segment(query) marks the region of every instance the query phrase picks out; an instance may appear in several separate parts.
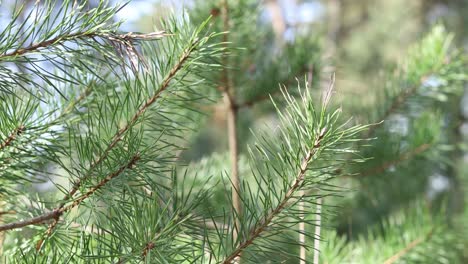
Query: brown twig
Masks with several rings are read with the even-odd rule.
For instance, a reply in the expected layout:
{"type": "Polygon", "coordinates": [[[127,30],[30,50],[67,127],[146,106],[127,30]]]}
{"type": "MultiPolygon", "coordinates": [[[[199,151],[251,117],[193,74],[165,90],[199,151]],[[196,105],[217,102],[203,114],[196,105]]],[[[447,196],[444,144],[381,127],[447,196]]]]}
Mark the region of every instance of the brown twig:
{"type": "MultiPolygon", "coordinates": [[[[64,212],[68,211],[77,206],[83,201],[88,198],[98,190],[102,188],[105,185],[111,180],[119,175],[126,169],[131,169],[140,158],[139,154],[135,154],[132,158],[125,166],[120,167],[120,169],[113,173],[109,175],[98,183],[98,184],[94,186],[90,189],[83,195],[77,199],[69,205],[65,207],[61,204],[56,210],[58,212],[54,216],[54,220],[52,224],[48,228],[46,232],[46,237],[50,235],[57,224],[61,216],[64,212]]],[[[36,246],[36,250],[39,250],[44,240],[43,236],[38,242],[36,246]]]]}
{"type": "Polygon", "coordinates": [[[92,38],[96,36],[96,34],[94,33],[88,33],[79,32],[71,34],[64,36],[58,36],[54,38],[33,44],[27,47],[17,49],[12,51],[8,53],[0,54],[0,58],[14,57],[19,56],[39,50],[39,49],[48,47],[57,44],[61,44],[66,41],[79,38],[92,38]]]}
{"type": "MultiPolygon", "coordinates": [[[[233,188],[232,193],[232,204],[235,220],[233,231],[233,241],[237,240],[241,225],[240,219],[242,214],[241,200],[240,195],[240,182],[238,166],[238,147],[236,126],[237,120],[238,108],[234,96],[234,86],[228,70],[229,58],[227,54],[223,54],[224,56],[222,57],[224,66],[221,77],[222,88],[224,95],[224,101],[226,106],[227,116],[227,125],[228,141],[231,164],[231,180],[233,188]]],[[[229,6],[227,0],[222,0],[221,13],[223,21],[224,32],[229,32],[230,29],[229,24],[229,6]]],[[[228,33],[223,34],[223,42],[227,49],[228,37],[228,33]]]]}
{"type": "MultiPolygon", "coordinates": [[[[123,136],[128,130],[131,127],[137,122],[140,117],[161,95],[165,91],[169,85],[170,81],[174,78],[176,74],[182,67],[185,62],[193,51],[197,43],[193,43],[190,48],[185,51],[179,60],[179,62],[173,67],[160,86],[157,93],[155,94],[142,105],[127,124],[123,127],[117,131],[117,132],[113,137],[110,143],[104,151],[103,154],[90,165],[90,170],[98,165],[106,158],[109,153],[116,145],[122,138],[123,136]]],[[[64,200],[68,198],[73,196],[77,191],[81,185],[83,180],[85,180],[89,177],[89,173],[88,175],[84,177],[78,181],[64,200]]]]}
{"type": "Polygon", "coordinates": [[[116,171],[110,174],[93,187],[86,193],[69,205],[65,207],[59,207],[49,212],[36,217],[31,218],[27,220],[11,223],[0,226],[0,232],[13,229],[24,227],[30,225],[36,225],[44,222],[48,220],[54,219],[77,206],[86,199],[88,198],[98,190],[104,186],[107,182],[120,175],[124,170],[132,168],[134,164],[138,161],[139,155],[137,154],[125,165],[121,167],[116,171]]]}
{"type": "Polygon", "coordinates": [[[67,35],[61,35],[54,38],[33,44],[27,47],[17,49],[7,53],[0,54],[0,59],[4,58],[20,56],[37,51],[37,50],[48,47],[54,45],[58,45],[62,44],[67,41],[75,39],[91,39],[97,37],[104,38],[114,42],[119,42],[125,41],[127,44],[134,40],[150,40],[159,39],[165,36],[171,35],[163,31],[144,34],[137,34],[132,32],[125,34],[102,34],[93,32],[89,33],[81,32],[72,33],[67,35]]]}
{"type": "Polygon", "coordinates": [[[426,151],[427,150],[433,145],[426,143],[400,155],[397,159],[390,161],[385,162],[382,164],[373,168],[367,170],[361,173],[355,175],[358,177],[362,177],[381,173],[385,171],[387,169],[411,158],[426,151]]]}
{"type": "Polygon", "coordinates": [[[384,264],[390,264],[394,263],[399,259],[406,254],[415,247],[424,242],[430,239],[434,230],[435,229],[431,229],[429,233],[424,237],[419,238],[415,240],[410,243],[404,248],[397,253],[386,260],[385,259],[384,264]]]}
{"type": "Polygon", "coordinates": [[[24,132],[25,128],[23,125],[21,125],[15,129],[6,139],[3,143],[0,143],[0,150],[1,150],[10,145],[16,138],[16,137],[20,135],[24,132]]]}
{"type": "MultiPolygon", "coordinates": [[[[404,90],[398,94],[398,95],[393,101],[390,107],[388,108],[380,119],[381,120],[385,120],[392,114],[399,109],[408,98],[416,93],[418,89],[421,85],[432,73],[427,73],[427,74],[421,77],[419,82],[416,84],[404,90]]],[[[374,134],[375,130],[378,128],[381,123],[379,123],[373,126],[372,126],[368,129],[367,134],[368,137],[374,134]]]]}
{"type": "Polygon", "coordinates": [[[152,242],[149,242],[145,247],[143,250],[142,255],[142,257],[146,257],[146,256],[150,250],[154,248],[155,246],[156,245],[152,242]]]}
{"type": "Polygon", "coordinates": [[[284,197],[280,203],[268,214],[264,217],[262,221],[253,228],[249,233],[249,238],[238,245],[234,251],[226,257],[222,263],[227,264],[231,263],[242,253],[245,248],[254,243],[255,239],[256,239],[265,231],[268,226],[276,216],[282,212],[292,198],[294,194],[298,191],[304,179],[307,169],[308,165],[311,161],[314,156],[317,152],[320,146],[322,140],[327,130],[323,129],[320,133],[316,139],[312,148],[305,156],[301,164],[300,169],[297,175],[293,184],[286,193],[284,197]]]}
{"type": "MultiPolygon", "coordinates": [[[[154,241],[157,241],[161,234],[159,231],[155,236],[155,237],[150,240],[150,241],[146,243],[145,247],[141,250],[141,256],[144,260],[145,259],[149,252],[156,247],[156,245],[154,241]]],[[[125,257],[120,257],[117,263],[118,264],[122,264],[128,261],[129,259],[129,257],[123,258],[125,257]]]]}
{"type": "Polygon", "coordinates": [[[8,211],[0,211],[0,216],[5,215],[12,214],[16,214],[16,211],[12,210],[8,211]]]}

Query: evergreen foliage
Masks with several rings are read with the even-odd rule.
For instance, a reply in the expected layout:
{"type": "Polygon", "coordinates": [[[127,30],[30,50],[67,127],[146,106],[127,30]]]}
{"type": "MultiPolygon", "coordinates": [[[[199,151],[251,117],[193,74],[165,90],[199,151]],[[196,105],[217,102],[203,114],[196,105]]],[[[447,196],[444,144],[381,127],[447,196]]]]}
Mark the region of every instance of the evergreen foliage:
{"type": "Polygon", "coordinates": [[[454,159],[463,146],[452,136],[459,123],[456,107],[466,81],[467,58],[453,43],[454,36],[438,25],[408,51],[401,63],[388,71],[370,96],[372,103],[364,104],[354,97],[336,101],[335,75],[330,78],[322,55],[324,44],[317,34],[297,29],[294,40],[284,41],[261,17],[263,5],[254,0],[195,1],[194,6],[182,14],[166,15],[151,33],[121,32],[113,16],[124,7],[101,1],[95,6],[88,2],[47,0],[28,4],[17,3],[0,36],[0,255],[4,263],[350,263],[463,263],[468,260],[464,202],[455,202],[466,187],[466,177],[457,177],[454,159]],[[205,137],[219,111],[225,111],[227,145],[209,146],[217,140],[205,137]],[[452,193],[427,188],[439,174],[448,174],[452,193]]]}

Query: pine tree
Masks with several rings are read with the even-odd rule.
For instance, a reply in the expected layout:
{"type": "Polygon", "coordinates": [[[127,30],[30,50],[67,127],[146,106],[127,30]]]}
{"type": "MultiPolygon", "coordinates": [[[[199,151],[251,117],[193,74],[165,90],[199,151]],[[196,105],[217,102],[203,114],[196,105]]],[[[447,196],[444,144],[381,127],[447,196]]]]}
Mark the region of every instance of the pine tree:
{"type": "MultiPolygon", "coordinates": [[[[87,2],[49,0],[14,5],[14,10],[0,37],[0,253],[5,263],[359,263],[462,263],[468,259],[466,233],[462,214],[453,211],[455,195],[437,193],[425,199],[425,190],[433,171],[454,171],[452,159],[459,150],[457,141],[450,137],[458,123],[454,106],[459,99],[465,76],[466,58],[452,45],[453,36],[439,24],[409,50],[401,64],[390,70],[375,92],[371,106],[364,105],[355,98],[340,102],[334,98],[336,93],[334,74],[330,79],[321,53],[322,39],[298,27],[293,41],[283,41],[280,24],[272,28],[259,19],[263,6],[254,0],[197,1],[186,13],[169,15],[157,23],[157,29],[149,33],[122,32],[113,17],[123,7],[101,2],[95,6],[87,2]],[[222,111],[227,143],[225,148],[194,148],[211,124],[213,110],[222,111]],[[254,122],[254,114],[271,116],[263,127],[254,122]]],[[[452,177],[452,184],[463,179],[452,177]]],[[[464,204],[455,209],[465,212],[464,204]]]]}

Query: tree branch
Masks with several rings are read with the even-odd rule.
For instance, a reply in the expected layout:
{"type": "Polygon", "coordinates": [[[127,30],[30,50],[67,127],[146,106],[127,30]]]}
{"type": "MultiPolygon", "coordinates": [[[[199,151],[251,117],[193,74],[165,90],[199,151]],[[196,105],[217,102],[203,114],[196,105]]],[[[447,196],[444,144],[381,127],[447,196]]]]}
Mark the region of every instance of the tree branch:
{"type": "Polygon", "coordinates": [[[412,150],[406,152],[400,155],[397,159],[390,161],[384,162],[382,165],[372,168],[361,173],[356,175],[358,177],[362,177],[376,174],[384,172],[387,169],[411,158],[426,151],[427,150],[433,145],[431,144],[426,143],[419,146],[412,150]]]}
{"type": "Polygon", "coordinates": [[[430,239],[434,230],[434,228],[432,228],[428,234],[424,237],[419,238],[415,240],[410,243],[404,248],[397,253],[386,260],[385,260],[384,264],[392,264],[396,262],[399,259],[406,254],[415,247],[424,242],[430,239]]]}
{"type": "Polygon", "coordinates": [[[233,262],[236,258],[239,255],[250,245],[265,231],[268,226],[276,216],[282,212],[292,198],[295,192],[299,190],[304,179],[307,169],[308,165],[312,160],[313,157],[317,152],[320,146],[326,131],[323,129],[314,142],[312,149],[307,153],[302,162],[298,173],[293,184],[286,193],[285,196],[279,204],[267,215],[263,219],[263,220],[252,229],[251,229],[249,233],[251,237],[239,244],[233,252],[225,258],[225,260],[221,263],[228,264],[233,262]]]}
{"type": "MultiPolygon", "coordinates": [[[[417,92],[418,89],[431,73],[427,73],[427,74],[421,77],[419,82],[416,84],[404,90],[398,94],[398,95],[393,101],[390,107],[388,108],[380,119],[381,120],[386,120],[389,116],[397,111],[401,105],[403,105],[406,100],[417,92]]],[[[382,123],[379,123],[369,128],[367,134],[368,137],[372,135],[379,126],[382,123]]]]}
{"type": "MultiPolygon", "coordinates": [[[[97,166],[106,159],[109,153],[116,145],[122,138],[125,133],[135,124],[143,113],[156,101],[167,88],[172,80],[182,67],[186,61],[195,49],[199,41],[194,41],[183,53],[179,60],[169,72],[164,79],[157,92],[140,107],[131,119],[125,126],[118,130],[116,134],[113,137],[110,143],[101,156],[90,165],[89,171],[93,170],[97,166]]],[[[76,182],[73,187],[69,192],[62,200],[66,200],[72,198],[81,186],[83,181],[90,177],[90,173],[89,173],[83,177],[76,182]]],[[[52,231],[58,222],[58,217],[49,227],[46,236],[50,235],[52,231]]],[[[65,204],[65,202],[60,204],[59,208],[62,208],[65,204]]]]}
{"type": "Polygon", "coordinates": [[[6,139],[3,143],[0,143],[0,150],[1,150],[10,145],[16,138],[16,137],[20,135],[24,132],[25,128],[23,125],[21,125],[15,129],[6,139]]]}
{"type": "MultiPolygon", "coordinates": [[[[227,112],[227,125],[228,141],[231,165],[231,181],[233,186],[232,195],[232,204],[235,220],[233,231],[233,238],[235,242],[238,238],[239,231],[241,226],[240,219],[242,215],[242,211],[240,193],[240,184],[238,160],[238,147],[236,126],[237,120],[238,108],[234,96],[234,86],[228,70],[229,60],[228,56],[225,52],[222,57],[224,66],[221,78],[221,82],[223,86],[224,100],[227,112]]],[[[223,21],[223,28],[225,32],[229,32],[230,31],[229,20],[229,6],[227,0],[222,0],[221,13],[223,21]]],[[[226,48],[228,44],[228,33],[223,34],[223,42],[226,48]]]]}
{"type": "Polygon", "coordinates": [[[108,182],[119,175],[128,168],[130,170],[139,159],[139,155],[137,153],[127,164],[121,167],[116,171],[110,174],[96,185],[91,188],[88,192],[80,197],[68,206],[64,207],[59,207],[49,212],[33,218],[26,220],[13,223],[7,224],[0,226],[0,232],[13,229],[24,227],[30,225],[36,225],[48,220],[55,219],[59,217],[64,213],[74,208],[101,188],[108,182]]]}
{"type": "Polygon", "coordinates": [[[7,53],[0,54],[0,59],[11,57],[15,57],[20,56],[37,51],[41,49],[56,45],[60,45],[68,41],[79,39],[91,39],[97,37],[103,38],[112,41],[122,43],[123,40],[127,44],[134,40],[148,40],[159,39],[165,36],[170,35],[163,31],[158,32],[154,32],[146,34],[138,34],[130,32],[126,34],[107,34],[93,32],[89,33],[83,32],[78,32],[65,35],[61,35],[44,41],[33,44],[27,47],[17,49],[7,53]]]}
{"type": "Polygon", "coordinates": [[[58,36],[54,38],[33,44],[27,47],[21,48],[19,48],[8,53],[5,53],[0,55],[0,59],[11,57],[13,57],[20,56],[25,54],[34,52],[42,48],[46,48],[53,45],[58,45],[62,44],[67,41],[75,39],[84,38],[92,38],[98,35],[95,33],[90,33],[78,32],[71,34],[58,36]]]}

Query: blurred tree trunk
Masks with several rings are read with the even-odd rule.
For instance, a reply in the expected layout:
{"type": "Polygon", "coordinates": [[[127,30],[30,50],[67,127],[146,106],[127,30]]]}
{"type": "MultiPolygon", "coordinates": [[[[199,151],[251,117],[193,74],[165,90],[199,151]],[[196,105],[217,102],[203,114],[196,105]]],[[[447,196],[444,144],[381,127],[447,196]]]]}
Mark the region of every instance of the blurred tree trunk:
{"type": "Polygon", "coordinates": [[[266,8],[270,14],[271,15],[271,19],[272,25],[276,38],[276,42],[281,46],[284,41],[284,37],[283,37],[286,30],[286,22],[280,5],[277,0],[267,0],[265,3],[266,8]]]}

